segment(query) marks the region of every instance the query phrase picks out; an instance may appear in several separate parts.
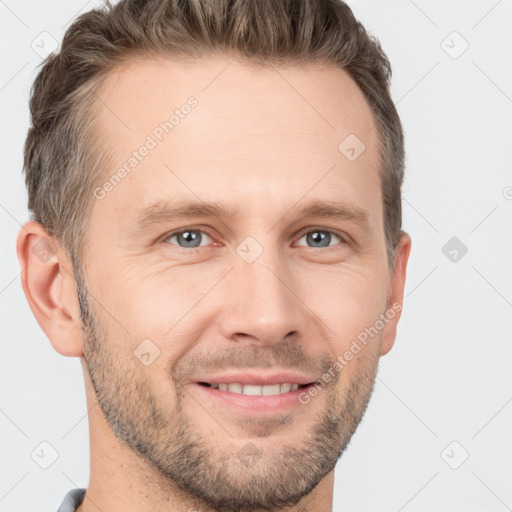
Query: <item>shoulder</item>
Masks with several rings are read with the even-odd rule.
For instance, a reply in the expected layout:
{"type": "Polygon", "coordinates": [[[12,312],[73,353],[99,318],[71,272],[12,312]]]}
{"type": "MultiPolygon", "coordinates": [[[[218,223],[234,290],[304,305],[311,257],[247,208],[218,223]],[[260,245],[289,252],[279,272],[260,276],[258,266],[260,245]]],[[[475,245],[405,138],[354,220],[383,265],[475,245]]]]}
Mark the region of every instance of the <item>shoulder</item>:
{"type": "Polygon", "coordinates": [[[69,491],[65,496],[63,501],[57,511],[58,512],[75,512],[77,507],[81,504],[84,498],[86,490],[85,488],[77,488],[69,491]]]}

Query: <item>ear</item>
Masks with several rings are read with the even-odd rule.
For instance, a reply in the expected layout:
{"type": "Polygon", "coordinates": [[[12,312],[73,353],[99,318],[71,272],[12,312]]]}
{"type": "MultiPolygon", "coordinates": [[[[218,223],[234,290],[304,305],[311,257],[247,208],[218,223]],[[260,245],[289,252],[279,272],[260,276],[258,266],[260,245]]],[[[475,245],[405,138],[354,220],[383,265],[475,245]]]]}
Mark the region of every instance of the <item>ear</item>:
{"type": "Polygon", "coordinates": [[[22,286],[29,305],[38,323],[57,352],[66,356],[79,356],[83,355],[80,327],[81,323],[76,286],[71,263],[64,250],[46,231],[42,225],[34,221],[29,221],[22,226],[17,237],[17,253],[20,266],[22,270],[21,277],[22,286]]]}
{"type": "Polygon", "coordinates": [[[386,310],[386,316],[388,320],[382,332],[382,340],[380,352],[381,356],[387,354],[393,346],[396,338],[397,325],[401,316],[406,275],[406,269],[411,247],[411,238],[406,232],[402,231],[400,239],[395,252],[394,264],[388,291],[388,298],[386,310]]]}

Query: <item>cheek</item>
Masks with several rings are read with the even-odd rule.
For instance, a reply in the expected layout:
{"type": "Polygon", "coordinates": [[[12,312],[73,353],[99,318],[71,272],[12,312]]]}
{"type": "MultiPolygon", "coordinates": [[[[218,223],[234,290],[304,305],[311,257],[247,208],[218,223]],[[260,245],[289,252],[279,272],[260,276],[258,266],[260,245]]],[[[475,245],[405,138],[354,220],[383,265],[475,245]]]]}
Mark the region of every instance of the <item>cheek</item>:
{"type": "MultiPolygon", "coordinates": [[[[98,270],[95,280],[99,284],[96,295],[109,314],[108,323],[121,324],[119,335],[127,339],[132,352],[143,340],[150,339],[160,352],[159,364],[172,368],[172,363],[192,347],[207,329],[214,329],[216,315],[223,310],[222,297],[217,293],[208,296],[214,285],[221,280],[226,271],[225,265],[184,265],[175,267],[150,265],[141,270],[141,265],[118,267],[109,273],[105,267],[98,270]]],[[[290,285],[304,304],[304,315],[311,315],[311,310],[322,321],[314,324],[324,332],[303,333],[307,336],[321,337],[334,357],[343,354],[359,334],[374,324],[385,306],[386,283],[378,265],[367,260],[337,265],[326,265],[303,262],[292,264],[288,270],[290,285]]]]}
{"type": "Polygon", "coordinates": [[[350,347],[352,341],[367,329],[374,326],[380,314],[384,312],[387,288],[386,283],[381,274],[374,273],[370,268],[354,267],[346,267],[342,269],[324,268],[319,267],[317,271],[309,273],[308,279],[316,285],[309,287],[305,301],[328,327],[328,334],[331,340],[332,348],[336,356],[344,352],[350,347]]]}
{"type": "Polygon", "coordinates": [[[149,269],[123,272],[118,277],[112,278],[109,293],[110,299],[109,303],[113,305],[112,314],[126,330],[120,334],[129,338],[132,351],[142,340],[152,340],[145,343],[160,356],[154,361],[157,366],[165,366],[162,370],[166,372],[180,356],[192,347],[208,323],[209,315],[214,314],[214,305],[208,301],[207,295],[212,286],[222,275],[218,277],[209,270],[200,273],[195,269],[184,267],[167,269],[162,272],[153,272],[149,269]],[[152,343],[157,347],[152,349],[152,343]]]}
{"type": "Polygon", "coordinates": [[[109,276],[107,294],[116,311],[123,317],[132,328],[137,330],[138,334],[147,334],[146,330],[163,334],[190,308],[195,297],[200,291],[193,280],[186,278],[186,272],[179,269],[168,269],[164,272],[160,272],[150,266],[145,268],[142,264],[131,267],[126,267],[109,276]]]}

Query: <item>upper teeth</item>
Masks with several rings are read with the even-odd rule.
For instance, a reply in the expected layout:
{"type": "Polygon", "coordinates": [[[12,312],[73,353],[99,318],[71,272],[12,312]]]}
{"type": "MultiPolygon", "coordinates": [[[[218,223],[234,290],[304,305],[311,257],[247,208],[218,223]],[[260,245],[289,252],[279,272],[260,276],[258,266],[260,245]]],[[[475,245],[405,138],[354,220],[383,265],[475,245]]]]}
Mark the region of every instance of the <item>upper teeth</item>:
{"type": "Polygon", "coordinates": [[[297,390],[299,386],[297,383],[293,384],[288,383],[268,385],[260,385],[233,383],[222,383],[218,384],[211,384],[211,387],[216,389],[249,395],[275,395],[297,390]]]}

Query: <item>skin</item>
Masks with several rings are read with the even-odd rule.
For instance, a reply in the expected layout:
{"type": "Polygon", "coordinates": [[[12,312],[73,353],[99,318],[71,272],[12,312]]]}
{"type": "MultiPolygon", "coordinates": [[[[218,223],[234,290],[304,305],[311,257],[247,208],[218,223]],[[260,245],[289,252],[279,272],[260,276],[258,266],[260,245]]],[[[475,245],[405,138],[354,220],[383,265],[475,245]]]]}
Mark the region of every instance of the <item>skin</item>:
{"type": "Polygon", "coordinates": [[[284,368],[302,370],[319,376],[347,351],[355,338],[395,304],[402,303],[411,238],[403,231],[391,273],[386,258],[376,130],[370,109],[356,83],[343,71],[329,65],[259,67],[219,56],[186,62],[157,59],[135,60],[107,76],[98,110],[102,135],[110,142],[112,166],[104,176],[110,177],[157,126],[192,95],[199,103],[114,189],[93,204],[83,265],[76,274],[63,248],[54,240],[55,255],[43,262],[31,250],[47,233],[33,220],[20,229],[17,247],[24,291],[36,319],[59,354],[82,358],[89,416],[91,468],[89,485],[80,512],[103,510],[174,511],[241,510],[331,511],[335,464],[361,420],[372,393],[379,360],[394,344],[400,311],[305,405],[298,404],[287,414],[260,416],[223,406],[199,391],[196,382],[208,370],[284,368]],[[167,220],[137,232],[136,218],[145,206],[159,200],[199,200],[239,209],[233,218],[200,217],[167,220]],[[368,212],[368,229],[350,221],[299,217],[294,209],[312,199],[349,202],[368,212]],[[354,134],[365,143],[366,150],[352,163],[337,148],[348,134],[354,134]],[[264,251],[252,264],[245,261],[235,249],[248,237],[253,237],[264,251]],[[132,352],[146,338],[161,350],[159,356],[147,367],[132,352]],[[185,241],[169,234],[187,228],[202,232],[200,248],[179,247],[185,241]],[[327,247],[318,245],[306,235],[317,230],[334,232],[327,247]],[[249,464],[239,455],[244,447],[256,450],[258,462],[249,464]]]}

